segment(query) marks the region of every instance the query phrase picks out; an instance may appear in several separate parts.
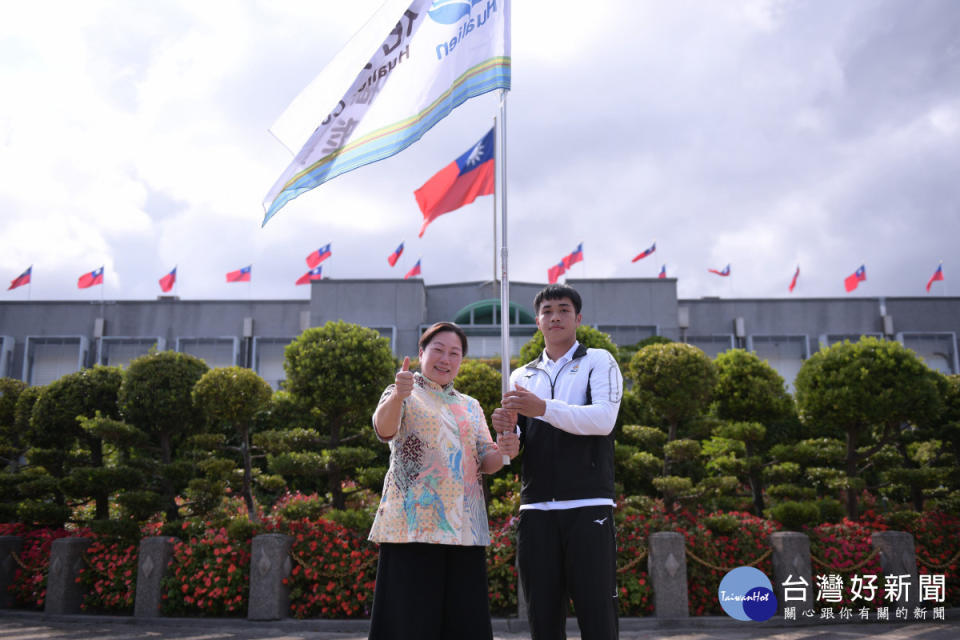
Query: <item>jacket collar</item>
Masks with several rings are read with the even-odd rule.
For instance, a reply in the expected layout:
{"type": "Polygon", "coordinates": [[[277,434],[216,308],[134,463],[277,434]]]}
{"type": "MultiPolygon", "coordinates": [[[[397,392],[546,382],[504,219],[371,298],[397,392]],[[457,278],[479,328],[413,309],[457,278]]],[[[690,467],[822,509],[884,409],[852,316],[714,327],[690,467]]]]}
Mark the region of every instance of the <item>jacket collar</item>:
{"type": "MultiPolygon", "coordinates": [[[[578,342],[575,350],[572,356],[571,361],[581,358],[587,355],[587,349],[583,344],[578,342]]],[[[538,356],[538,357],[524,366],[524,368],[537,368],[546,356],[545,349],[538,356]]]]}

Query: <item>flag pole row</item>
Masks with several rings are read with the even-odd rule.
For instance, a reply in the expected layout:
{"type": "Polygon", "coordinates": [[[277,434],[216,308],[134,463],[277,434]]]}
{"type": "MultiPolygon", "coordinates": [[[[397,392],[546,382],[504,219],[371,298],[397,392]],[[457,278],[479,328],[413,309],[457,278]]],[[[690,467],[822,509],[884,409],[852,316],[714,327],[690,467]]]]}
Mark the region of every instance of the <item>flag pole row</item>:
{"type": "MultiPolygon", "coordinates": [[[[323,279],[322,263],[332,256],[332,244],[328,243],[306,256],[308,270],[294,282],[297,286],[323,279]]],[[[584,260],[583,244],[581,241],[574,251],[565,256],[556,264],[548,268],[548,283],[553,284],[575,264],[584,260]]],[[[83,274],[78,278],[77,287],[83,289],[104,284],[104,265],[83,274]]],[[[861,264],[853,273],[844,279],[845,290],[849,293],[857,289],[860,283],[867,280],[865,265],[861,264]]],[[[226,273],[226,283],[252,282],[252,264],[226,273]]],[[[171,292],[177,280],[177,266],[158,280],[158,284],[164,293],[171,292]]],[[[32,265],[11,281],[7,291],[31,284],[32,265]]],[[[933,284],[938,281],[944,281],[943,266],[940,262],[927,282],[925,289],[929,293],[933,284]]],[[[403,242],[388,256],[387,261],[391,267],[395,267],[404,250],[404,243],[403,242]]],[[[405,274],[403,280],[422,275],[421,262],[423,258],[419,258],[413,267],[405,274]]],[[[728,264],[722,269],[708,268],[709,272],[721,277],[730,277],[732,265],[728,264]]],[[[653,254],[656,250],[656,243],[633,258],[631,262],[637,262],[653,254]]],[[[788,291],[792,293],[796,287],[801,270],[798,264],[788,286],[788,291]]],[[[665,263],[661,268],[657,277],[663,279],[667,277],[665,263]]]]}

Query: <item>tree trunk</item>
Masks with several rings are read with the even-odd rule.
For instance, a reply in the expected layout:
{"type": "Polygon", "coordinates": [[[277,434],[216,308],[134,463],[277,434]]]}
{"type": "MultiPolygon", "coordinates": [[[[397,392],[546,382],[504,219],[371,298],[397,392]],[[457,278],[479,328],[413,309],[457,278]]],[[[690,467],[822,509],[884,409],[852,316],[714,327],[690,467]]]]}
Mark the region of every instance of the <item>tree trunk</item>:
{"type": "MultiPolygon", "coordinates": [[[[758,517],[762,517],[765,506],[763,496],[763,483],[761,474],[759,469],[751,465],[748,472],[748,477],[751,489],[755,511],[758,517]]],[[[745,441],[746,456],[748,461],[752,459],[754,454],[752,443],[745,441]]]]}
{"type": "MultiPolygon", "coordinates": [[[[101,487],[94,487],[93,496],[95,500],[95,518],[98,520],[105,520],[109,519],[109,491],[101,487]]],[[[103,468],[104,464],[103,459],[103,445],[101,439],[96,439],[91,442],[91,453],[92,463],[95,468],[103,468]]]]}
{"type": "Polygon", "coordinates": [[[242,443],[242,454],[244,469],[242,492],[243,497],[248,511],[248,515],[251,522],[258,522],[258,519],[252,493],[252,454],[250,448],[249,428],[241,427],[242,443]]]}
{"type": "MultiPolygon", "coordinates": [[[[172,483],[165,475],[161,475],[161,484],[163,495],[163,499],[166,504],[165,509],[167,522],[173,522],[179,520],[179,511],[175,499],[175,492],[172,483]]],[[[171,464],[172,460],[172,454],[171,437],[169,432],[165,431],[160,433],[161,457],[161,462],[163,466],[167,466],[171,464]]]]}
{"type": "MultiPolygon", "coordinates": [[[[339,509],[345,509],[345,498],[342,488],[342,469],[334,463],[328,471],[328,488],[330,492],[334,508],[339,509]]],[[[340,443],[341,427],[339,418],[335,418],[329,421],[329,446],[331,450],[336,449],[340,443]]]]}
{"type": "MultiPolygon", "coordinates": [[[[856,428],[848,428],[846,436],[847,453],[846,462],[846,472],[848,481],[857,478],[857,463],[858,459],[856,450],[857,446],[857,433],[856,428]]],[[[846,503],[847,517],[851,520],[858,520],[858,500],[857,491],[853,486],[849,486],[846,490],[846,503]]]]}

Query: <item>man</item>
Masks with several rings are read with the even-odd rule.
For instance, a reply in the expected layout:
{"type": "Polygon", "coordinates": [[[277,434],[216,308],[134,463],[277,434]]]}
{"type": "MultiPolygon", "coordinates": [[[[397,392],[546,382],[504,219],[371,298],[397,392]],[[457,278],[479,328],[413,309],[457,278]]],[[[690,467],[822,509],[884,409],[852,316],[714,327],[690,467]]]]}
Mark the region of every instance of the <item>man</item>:
{"type": "Polygon", "coordinates": [[[522,451],[522,487],[517,549],[521,583],[526,599],[532,639],[549,640],[564,638],[567,597],[572,598],[583,640],[607,640],[618,637],[618,596],[616,582],[616,548],[613,509],[615,504],[613,430],[622,394],[622,377],[615,359],[606,349],[587,349],[576,340],[576,330],[581,322],[582,301],[577,291],[565,285],[549,285],[535,296],[536,324],[544,336],[545,350],[536,360],[514,371],[500,408],[496,409],[491,420],[498,431],[512,431],[519,426],[522,451]]]}

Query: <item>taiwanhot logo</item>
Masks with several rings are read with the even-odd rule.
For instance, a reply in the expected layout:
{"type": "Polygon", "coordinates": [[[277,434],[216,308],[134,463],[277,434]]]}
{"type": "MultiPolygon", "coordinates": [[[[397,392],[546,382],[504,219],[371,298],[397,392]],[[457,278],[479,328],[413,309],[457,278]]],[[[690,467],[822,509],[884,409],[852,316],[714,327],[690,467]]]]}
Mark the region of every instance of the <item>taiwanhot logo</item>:
{"type": "Polygon", "coordinates": [[[718,598],[722,608],[727,615],[735,619],[743,621],[765,621],[776,615],[777,605],[777,600],[773,590],[772,583],[764,573],[753,567],[742,566],[733,569],[726,574],[720,583],[718,591],[718,598]]]}
{"type": "Polygon", "coordinates": [[[470,15],[472,7],[484,1],[485,0],[434,0],[431,7],[428,11],[428,15],[435,21],[439,23],[448,25],[456,23],[463,18],[470,15]]]}

